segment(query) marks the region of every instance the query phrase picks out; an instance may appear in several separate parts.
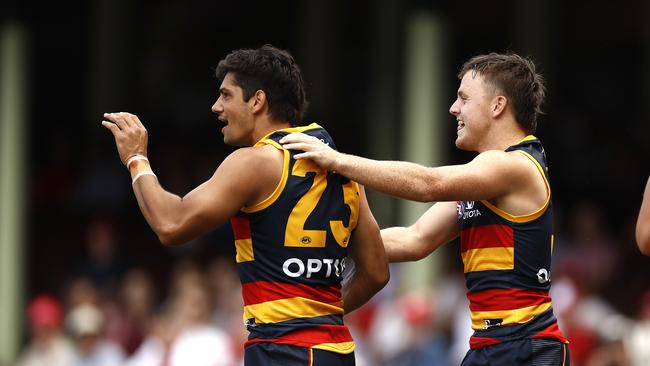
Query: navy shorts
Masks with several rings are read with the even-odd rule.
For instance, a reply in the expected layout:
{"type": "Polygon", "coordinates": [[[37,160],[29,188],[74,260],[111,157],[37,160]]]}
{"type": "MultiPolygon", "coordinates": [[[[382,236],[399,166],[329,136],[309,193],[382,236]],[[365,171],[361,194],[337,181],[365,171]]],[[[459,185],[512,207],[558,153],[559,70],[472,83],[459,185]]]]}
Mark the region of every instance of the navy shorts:
{"type": "Polygon", "coordinates": [[[466,355],[461,365],[464,366],[520,366],[570,366],[570,362],[568,344],[562,343],[558,341],[549,339],[522,339],[470,350],[466,355]]]}
{"type": "Polygon", "coordinates": [[[355,366],[355,361],[354,352],[347,354],[341,354],[323,350],[266,342],[261,342],[250,345],[245,348],[244,363],[245,366],[355,366]]]}

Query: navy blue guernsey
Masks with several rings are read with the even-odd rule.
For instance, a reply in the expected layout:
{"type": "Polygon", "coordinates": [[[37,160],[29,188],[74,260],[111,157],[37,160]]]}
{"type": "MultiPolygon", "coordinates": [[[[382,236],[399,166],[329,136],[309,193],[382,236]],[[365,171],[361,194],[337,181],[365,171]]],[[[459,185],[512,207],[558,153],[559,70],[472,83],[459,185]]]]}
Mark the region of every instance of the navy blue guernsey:
{"type": "Polygon", "coordinates": [[[344,354],[352,352],[355,346],[348,329],[342,322],[343,310],[341,283],[350,236],[356,225],[359,212],[359,187],[357,183],[337,174],[324,170],[309,159],[296,160],[292,157],[298,152],[283,149],[278,141],[289,133],[300,132],[317,137],[335,149],[333,141],[327,132],[315,123],[308,126],[278,130],[262,138],[255,146],[272,145],[284,154],[282,179],[273,193],[260,203],[242,209],[231,221],[235,237],[237,265],[241,281],[244,304],[244,319],[250,333],[247,345],[262,342],[293,345],[326,350],[344,354]]]}
{"type": "Polygon", "coordinates": [[[558,328],[549,294],[551,258],[553,249],[553,215],[547,163],[542,143],[534,136],[528,136],[520,142],[508,148],[507,152],[514,151],[524,154],[536,165],[545,182],[548,194],[544,206],[531,214],[519,216],[511,215],[486,201],[462,201],[457,204],[461,235],[461,249],[471,314],[472,326],[475,332],[469,341],[472,349],[522,338],[550,338],[567,343],[566,339],[558,328]]]}

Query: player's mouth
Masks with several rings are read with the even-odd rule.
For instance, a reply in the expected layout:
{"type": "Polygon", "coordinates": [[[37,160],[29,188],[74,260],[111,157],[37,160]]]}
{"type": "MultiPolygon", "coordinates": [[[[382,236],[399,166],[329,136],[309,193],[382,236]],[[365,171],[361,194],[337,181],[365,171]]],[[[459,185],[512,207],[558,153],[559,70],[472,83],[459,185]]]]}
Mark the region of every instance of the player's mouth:
{"type": "Polygon", "coordinates": [[[457,128],[457,132],[464,128],[465,126],[464,122],[463,122],[459,120],[457,120],[458,123],[457,128]]]}
{"type": "Polygon", "coordinates": [[[221,130],[222,134],[228,125],[229,124],[227,119],[222,117],[218,117],[218,120],[224,124],[224,125],[221,130]]]}

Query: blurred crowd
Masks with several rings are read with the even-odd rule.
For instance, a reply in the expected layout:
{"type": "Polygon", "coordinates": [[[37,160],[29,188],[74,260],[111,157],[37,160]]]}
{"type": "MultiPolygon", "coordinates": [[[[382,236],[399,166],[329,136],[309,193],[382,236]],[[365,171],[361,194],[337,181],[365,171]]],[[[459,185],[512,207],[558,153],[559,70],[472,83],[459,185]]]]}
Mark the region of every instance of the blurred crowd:
{"type": "MultiPolygon", "coordinates": [[[[77,268],[71,268],[63,285],[51,291],[33,294],[26,309],[25,320],[28,336],[15,366],[112,366],[241,365],[247,333],[243,324],[241,290],[234,260],[228,255],[216,255],[200,259],[182,252],[176,254],[162,279],[143,265],[126,265],[118,251],[129,237],[119,237],[115,221],[99,219],[89,221],[86,230],[83,259],[77,268]]],[[[570,340],[572,364],[577,366],[650,365],[650,286],[642,285],[643,291],[630,291],[626,285],[638,281],[647,283],[644,278],[637,280],[630,274],[638,263],[631,263],[625,258],[638,258],[641,254],[624,252],[635,250],[633,239],[623,233],[612,235],[603,221],[603,214],[597,205],[586,203],[575,207],[555,245],[552,297],[561,328],[570,340]]],[[[406,278],[400,265],[391,265],[391,283],[369,303],[345,318],[357,343],[356,355],[359,366],[459,365],[466,351],[471,330],[462,268],[455,243],[435,254],[442,271],[427,291],[404,292],[406,278]]]]}
{"type": "Polygon", "coordinates": [[[66,286],[63,294],[37,294],[29,303],[26,314],[30,337],[15,365],[49,365],[107,366],[114,365],[136,366],[163,365],[167,366],[180,365],[230,366],[240,364],[245,333],[241,320],[242,303],[237,275],[233,265],[222,258],[215,258],[205,269],[190,260],[180,260],[175,263],[170,275],[168,293],[159,301],[158,296],[160,289],[149,272],[139,266],[123,270],[109,262],[97,263],[83,276],[76,277],[66,286]]]}

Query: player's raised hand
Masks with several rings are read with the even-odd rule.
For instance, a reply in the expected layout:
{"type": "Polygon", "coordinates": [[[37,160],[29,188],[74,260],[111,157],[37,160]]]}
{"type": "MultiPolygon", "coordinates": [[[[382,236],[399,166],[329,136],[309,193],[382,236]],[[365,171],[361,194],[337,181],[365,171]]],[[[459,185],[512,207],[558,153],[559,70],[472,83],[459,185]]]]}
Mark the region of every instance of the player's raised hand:
{"type": "Polygon", "coordinates": [[[326,169],[332,171],[336,170],[336,166],[340,153],[333,149],[316,137],[300,133],[292,133],[286,136],[285,136],[279,141],[285,149],[294,150],[302,150],[303,152],[295,155],[294,158],[299,159],[310,159],[316,162],[317,164],[326,169]]]}
{"type": "Polygon", "coordinates": [[[118,113],[104,113],[103,118],[102,125],[112,132],[114,136],[119,156],[123,164],[126,164],[129,158],[136,155],[140,155],[147,156],[147,141],[148,143],[147,131],[137,116],[129,113],[122,112],[118,113]]]}

